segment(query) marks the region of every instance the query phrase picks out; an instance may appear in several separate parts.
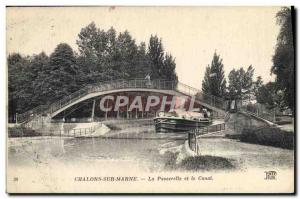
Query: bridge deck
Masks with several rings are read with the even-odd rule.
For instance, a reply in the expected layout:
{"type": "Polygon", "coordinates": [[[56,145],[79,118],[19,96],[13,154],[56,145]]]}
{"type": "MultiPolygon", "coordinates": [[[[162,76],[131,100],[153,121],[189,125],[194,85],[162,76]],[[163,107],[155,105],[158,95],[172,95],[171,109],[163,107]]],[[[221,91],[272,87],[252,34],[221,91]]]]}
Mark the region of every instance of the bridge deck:
{"type": "Polygon", "coordinates": [[[196,96],[197,101],[204,106],[218,112],[224,112],[224,105],[226,102],[222,99],[203,93],[199,90],[188,86],[179,82],[175,81],[161,80],[152,80],[152,81],[140,79],[135,79],[133,80],[118,80],[110,82],[101,82],[97,84],[87,86],[68,96],[67,96],[60,100],[47,106],[46,105],[42,105],[31,110],[25,113],[19,115],[19,122],[27,122],[34,119],[39,116],[43,115],[49,115],[52,117],[56,115],[60,112],[73,105],[96,96],[117,92],[124,91],[141,91],[158,92],[171,95],[177,95],[182,94],[190,96],[196,96]]]}

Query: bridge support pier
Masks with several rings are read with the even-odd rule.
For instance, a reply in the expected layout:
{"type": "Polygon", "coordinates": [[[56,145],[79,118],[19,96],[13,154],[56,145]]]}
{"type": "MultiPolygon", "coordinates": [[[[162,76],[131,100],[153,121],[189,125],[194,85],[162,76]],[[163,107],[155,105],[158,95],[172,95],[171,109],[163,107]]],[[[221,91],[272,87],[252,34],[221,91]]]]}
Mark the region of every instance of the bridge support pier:
{"type": "MultiPolygon", "coordinates": [[[[108,110],[106,110],[105,115],[105,120],[107,120],[108,112],[108,110]]],[[[107,104],[108,102],[106,100],[106,107],[107,109],[107,104]]]]}
{"type": "Polygon", "coordinates": [[[95,104],[96,100],[94,98],[93,102],[92,111],[91,117],[91,121],[94,122],[95,108],[95,104]]]}
{"type": "Polygon", "coordinates": [[[126,118],[129,119],[128,106],[129,106],[127,102],[126,113],[126,118]]]}

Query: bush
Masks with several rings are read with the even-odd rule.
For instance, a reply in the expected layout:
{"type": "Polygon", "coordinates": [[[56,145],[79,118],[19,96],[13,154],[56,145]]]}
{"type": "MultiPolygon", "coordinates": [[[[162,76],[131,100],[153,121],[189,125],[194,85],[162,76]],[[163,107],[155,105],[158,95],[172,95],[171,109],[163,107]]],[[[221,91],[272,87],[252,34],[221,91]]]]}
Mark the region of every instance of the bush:
{"type": "Polygon", "coordinates": [[[250,112],[255,113],[257,112],[257,107],[253,104],[249,104],[246,106],[246,110],[250,112]]]}
{"type": "Polygon", "coordinates": [[[164,154],[164,158],[166,159],[165,165],[165,169],[176,169],[176,162],[179,152],[174,153],[169,151],[164,154]]]}
{"type": "Polygon", "coordinates": [[[241,135],[240,141],[245,142],[256,144],[266,145],[271,146],[292,149],[294,148],[294,133],[292,132],[286,132],[278,128],[274,127],[265,127],[263,128],[244,128],[241,135]]]}
{"type": "Polygon", "coordinates": [[[191,170],[195,171],[200,170],[219,170],[234,169],[235,167],[230,161],[229,159],[221,157],[205,155],[206,156],[201,156],[189,157],[185,158],[181,163],[179,167],[186,170],[191,170]]]}
{"type": "Polygon", "coordinates": [[[12,127],[8,128],[8,137],[26,137],[41,136],[42,134],[31,129],[29,129],[25,127],[20,126],[18,127],[12,127]]]}

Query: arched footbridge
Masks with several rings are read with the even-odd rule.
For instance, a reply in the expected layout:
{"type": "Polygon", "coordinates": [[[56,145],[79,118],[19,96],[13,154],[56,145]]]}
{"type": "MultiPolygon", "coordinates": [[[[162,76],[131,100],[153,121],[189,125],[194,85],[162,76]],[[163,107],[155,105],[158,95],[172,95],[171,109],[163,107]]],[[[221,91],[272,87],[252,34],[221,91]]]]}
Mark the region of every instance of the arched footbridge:
{"type": "MultiPolygon", "coordinates": [[[[152,80],[138,79],[126,80],[122,79],[106,82],[100,82],[96,84],[86,86],[83,88],[67,96],[60,100],[49,105],[42,105],[35,108],[22,114],[18,114],[18,123],[27,123],[33,120],[35,120],[44,116],[51,118],[57,115],[63,111],[75,105],[87,100],[100,96],[122,92],[145,92],[158,93],[166,95],[179,96],[185,96],[194,97],[195,102],[221,115],[225,116],[227,107],[228,107],[228,102],[221,98],[211,95],[203,93],[201,90],[194,88],[182,83],[177,81],[161,80],[152,80]]],[[[254,116],[248,115],[252,117],[254,116]]]]}
{"type": "Polygon", "coordinates": [[[227,102],[220,98],[210,95],[204,93],[199,90],[177,81],[157,80],[147,80],[141,79],[125,80],[121,79],[123,80],[118,80],[106,82],[101,82],[93,85],[89,85],[67,96],[60,100],[49,105],[42,105],[35,108],[27,112],[18,115],[18,123],[25,123],[35,119],[37,117],[44,115],[50,116],[51,118],[55,116],[65,110],[86,100],[100,96],[116,93],[123,92],[147,92],[158,93],[167,95],[180,96],[194,96],[195,102],[201,104],[202,106],[214,111],[223,115],[225,114],[225,110],[227,106],[227,102]]]}

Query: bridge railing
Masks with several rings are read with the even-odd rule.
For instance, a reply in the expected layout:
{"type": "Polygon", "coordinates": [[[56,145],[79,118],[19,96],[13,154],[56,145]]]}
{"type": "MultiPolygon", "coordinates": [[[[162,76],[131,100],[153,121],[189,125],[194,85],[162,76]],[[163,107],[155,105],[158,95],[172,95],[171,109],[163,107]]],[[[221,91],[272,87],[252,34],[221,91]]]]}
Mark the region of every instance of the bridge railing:
{"type": "Polygon", "coordinates": [[[221,109],[225,109],[225,103],[223,99],[210,95],[203,93],[199,90],[184,84],[177,81],[163,80],[155,80],[137,79],[127,80],[122,79],[118,80],[103,82],[95,83],[97,84],[88,85],[73,93],[49,105],[42,105],[35,108],[18,116],[18,122],[22,123],[23,122],[29,121],[34,118],[40,115],[45,114],[50,114],[72,103],[88,94],[98,92],[107,91],[115,89],[134,88],[144,88],[166,90],[175,90],[184,94],[191,96],[196,94],[196,99],[200,100],[210,105],[221,109]]]}
{"type": "Polygon", "coordinates": [[[21,123],[25,121],[29,120],[34,117],[35,117],[37,113],[40,113],[44,111],[48,106],[46,105],[40,105],[24,113],[20,114],[18,114],[17,119],[17,123],[21,123]]]}
{"type": "Polygon", "coordinates": [[[223,131],[226,129],[226,124],[224,123],[220,123],[222,124],[217,124],[204,127],[200,128],[197,128],[192,130],[188,132],[188,145],[190,149],[198,154],[199,150],[198,145],[200,137],[204,135],[212,134],[223,131]]]}
{"type": "Polygon", "coordinates": [[[50,129],[39,129],[35,131],[40,134],[42,136],[60,137],[84,137],[99,136],[94,134],[98,128],[100,128],[102,124],[99,124],[94,126],[86,128],[79,128],[59,130],[55,129],[56,130],[50,129]]]}
{"type": "Polygon", "coordinates": [[[185,84],[179,82],[177,85],[177,89],[178,91],[188,95],[191,96],[195,96],[195,100],[196,99],[219,109],[225,110],[227,106],[227,101],[224,100],[224,99],[211,95],[204,93],[200,90],[189,86],[185,84]]]}
{"type": "Polygon", "coordinates": [[[259,108],[259,107],[252,104],[248,104],[248,105],[241,106],[239,110],[245,113],[253,115],[263,119],[269,121],[273,123],[276,122],[276,117],[275,110],[263,110],[259,108]]]}
{"type": "Polygon", "coordinates": [[[135,79],[133,80],[119,80],[111,82],[102,82],[97,84],[91,85],[88,86],[66,97],[61,100],[50,105],[50,109],[47,113],[52,113],[67,105],[72,103],[84,96],[91,93],[107,91],[116,89],[133,88],[147,88],[154,89],[173,90],[174,88],[174,81],[160,80],[154,80],[152,81],[140,79],[135,79]]]}
{"type": "Polygon", "coordinates": [[[18,115],[18,122],[22,123],[23,122],[28,121],[37,116],[37,115],[46,114],[52,113],[67,105],[72,103],[88,94],[96,92],[107,91],[115,89],[132,88],[142,88],[157,89],[170,90],[174,90],[176,83],[175,81],[163,80],[151,80],[153,81],[143,79],[139,79],[127,80],[122,79],[120,80],[111,81],[105,82],[101,82],[94,84],[86,86],[75,92],[65,97],[64,98],[49,105],[42,105],[35,108],[27,112],[18,115]]]}

